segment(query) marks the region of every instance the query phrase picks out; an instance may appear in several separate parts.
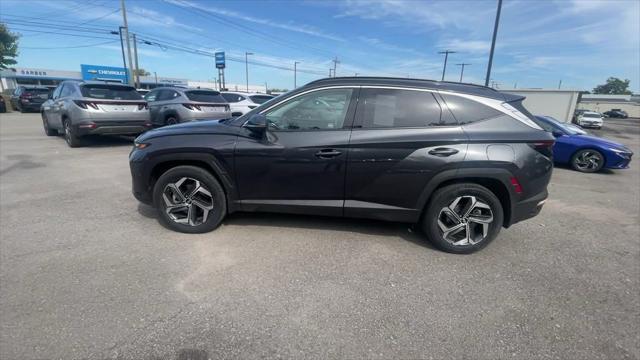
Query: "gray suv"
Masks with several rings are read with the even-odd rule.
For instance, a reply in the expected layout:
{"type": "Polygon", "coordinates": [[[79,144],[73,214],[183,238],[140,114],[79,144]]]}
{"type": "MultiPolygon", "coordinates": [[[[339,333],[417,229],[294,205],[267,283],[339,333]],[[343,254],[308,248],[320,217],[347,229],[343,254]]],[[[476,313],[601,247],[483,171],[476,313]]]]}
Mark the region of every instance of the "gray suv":
{"type": "Polygon", "coordinates": [[[231,117],[230,107],[226,100],[222,97],[218,91],[207,89],[195,89],[171,87],[164,87],[162,88],[157,88],[145,95],[145,99],[149,104],[152,124],[159,126],[177,124],[177,123],[208,119],[226,119],[231,117]]]}
{"type": "Polygon", "coordinates": [[[148,105],[134,87],[128,85],[98,82],[63,81],[53,92],[48,100],[42,104],[41,111],[44,130],[47,136],[56,136],[60,131],[64,133],[65,139],[70,147],[77,147],[83,144],[82,137],[87,135],[100,134],[138,135],[151,128],[148,105]]]}

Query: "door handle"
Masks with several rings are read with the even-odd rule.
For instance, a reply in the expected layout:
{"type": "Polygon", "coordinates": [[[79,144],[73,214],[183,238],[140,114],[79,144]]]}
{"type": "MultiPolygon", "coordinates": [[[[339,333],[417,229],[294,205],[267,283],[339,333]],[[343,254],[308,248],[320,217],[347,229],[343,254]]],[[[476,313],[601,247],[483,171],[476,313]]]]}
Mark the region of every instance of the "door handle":
{"type": "Polygon", "coordinates": [[[319,158],[331,158],[336,157],[342,154],[341,152],[334,149],[323,149],[314,154],[316,155],[315,156],[319,158]]]}
{"type": "Polygon", "coordinates": [[[459,152],[459,150],[451,148],[437,148],[428,152],[429,154],[440,157],[447,157],[455,154],[459,152]]]}

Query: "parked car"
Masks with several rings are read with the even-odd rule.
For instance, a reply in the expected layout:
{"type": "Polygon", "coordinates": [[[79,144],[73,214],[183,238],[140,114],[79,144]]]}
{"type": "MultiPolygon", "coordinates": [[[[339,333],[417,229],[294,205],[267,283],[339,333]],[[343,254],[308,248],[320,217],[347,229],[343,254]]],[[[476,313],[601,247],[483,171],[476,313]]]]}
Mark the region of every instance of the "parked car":
{"type": "Polygon", "coordinates": [[[596,112],[589,111],[585,111],[578,115],[577,120],[577,124],[582,127],[588,127],[592,128],[601,129],[603,125],[604,121],[602,116],[600,113],[596,112]]]}
{"type": "Polygon", "coordinates": [[[151,128],[147,103],[136,91],[134,87],[121,84],[98,82],[85,82],[70,80],[59,84],[52,94],[50,99],[43,104],[41,112],[44,130],[47,136],[55,136],[60,132],[64,134],[66,141],[70,147],[83,146],[83,137],[87,135],[103,134],[137,135],[151,128]]]}
{"type": "Polygon", "coordinates": [[[604,168],[611,169],[624,169],[629,167],[633,153],[630,149],[623,145],[609,140],[588,135],[582,130],[570,124],[563,123],[549,116],[536,116],[536,121],[541,127],[555,136],[556,140],[553,150],[553,158],[556,163],[565,164],[569,165],[577,171],[590,173],[599,171],[604,168]]]}
{"type": "Polygon", "coordinates": [[[177,123],[208,119],[226,119],[231,117],[230,107],[226,100],[222,97],[218,91],[206,89],[196,89],[172,87],[164,87],[151,90],[145,97],[149,104],[152,123],[157,126],[179,124],[177,123]]]}
{"type": "Polygon", "coordinates": [[[606,117],[615,118],[628,118],[628,114],[626,111],[619,109],[612,109],[608,111],[603,113],[606,117]]]}
{"type": "Polygon", "coordinates": [[[49,88],[42,86],[18,86],[13,92],[10,98],[10,101],[13,109],[22,113],[29,111],[39,112],[41,106],[47,99],[50,91],[49,88]]]}
{"type": "Polygon", "coordinates": [[[222,95],[225,99],[230,105],[233,116],[240,116],[250,111],[266,101],[271,100],[274,96],[266,94],[254,93],[226,92],[222,92],[222,95]]]}
{"type": "Polygon", "coordinates": [[[215,230],[227,213],[238,211],[267,211],[368,218],[418,224],[437,247],[453,253],[470,253],[483,247],[496,237],[501,228],[537,215],[544,203],[553,166],[551,149],[555,138],[540,128],[522,104],[523,97],[499,92],[484,86],[409,79],[348,77],[317,80],[264,104],[240,117],[228,120],[195,122],[152,130],[138,137],[129,158],[134,196],[142,202],[155,206],[159,211],[159,219],[170,228],[184,233],[200,233],[215,230]]]}
{"type": "Polygon", "coordinates": [[[6,104],[3,95],[0,94],[0,113],[5,113],[6,111],[6,104]]]}

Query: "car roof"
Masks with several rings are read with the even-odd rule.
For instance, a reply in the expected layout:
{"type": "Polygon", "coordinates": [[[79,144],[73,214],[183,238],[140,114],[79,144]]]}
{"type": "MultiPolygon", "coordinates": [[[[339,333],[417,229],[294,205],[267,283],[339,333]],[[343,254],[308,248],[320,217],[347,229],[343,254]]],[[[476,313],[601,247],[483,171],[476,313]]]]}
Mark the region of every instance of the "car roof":
{"type": "Polygon", "coordinates": [[[134,88],[134,87],[130,85],[117,82],[97,81],[84,81],[70,80],[67,82],[75,83],[79,85],[105,85],[116,86],[121,87],[134,88]]]}
{"type": "Polygon", "coordinates": [[[192,91],[196,90],[218,92],[217,90],[209,88],[204,88],[186,87],[168,86],[164,86],[162,87],[157,87],[150,90],[169,90],[188,91],[192,91]]]}
{"type": "Polygon", "coordinates": [[[503,93],[489,87],[475,84],[410,78],[378,77],[359,77],[339,77],[325,78],[313,81],[303,86],[306,87],[352,85],[361,86],[374,85],[418,88],[447,91],[479,96],[496,99],[504,101],[511,101],[524,99],[524,96],[503,93]]]}

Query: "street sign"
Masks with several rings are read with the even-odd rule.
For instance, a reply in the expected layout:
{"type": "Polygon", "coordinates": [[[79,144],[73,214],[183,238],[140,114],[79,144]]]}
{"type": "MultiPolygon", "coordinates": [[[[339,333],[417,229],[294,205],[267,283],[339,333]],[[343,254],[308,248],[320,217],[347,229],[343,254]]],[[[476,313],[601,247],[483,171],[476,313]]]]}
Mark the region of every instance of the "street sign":
{"type": "Polygon", "coordinates": [[[225,53],[223,52],[216,52],[215,55],[215,62],[216,68],[220,69],[224,69],[225,67],[225,53]]]}

